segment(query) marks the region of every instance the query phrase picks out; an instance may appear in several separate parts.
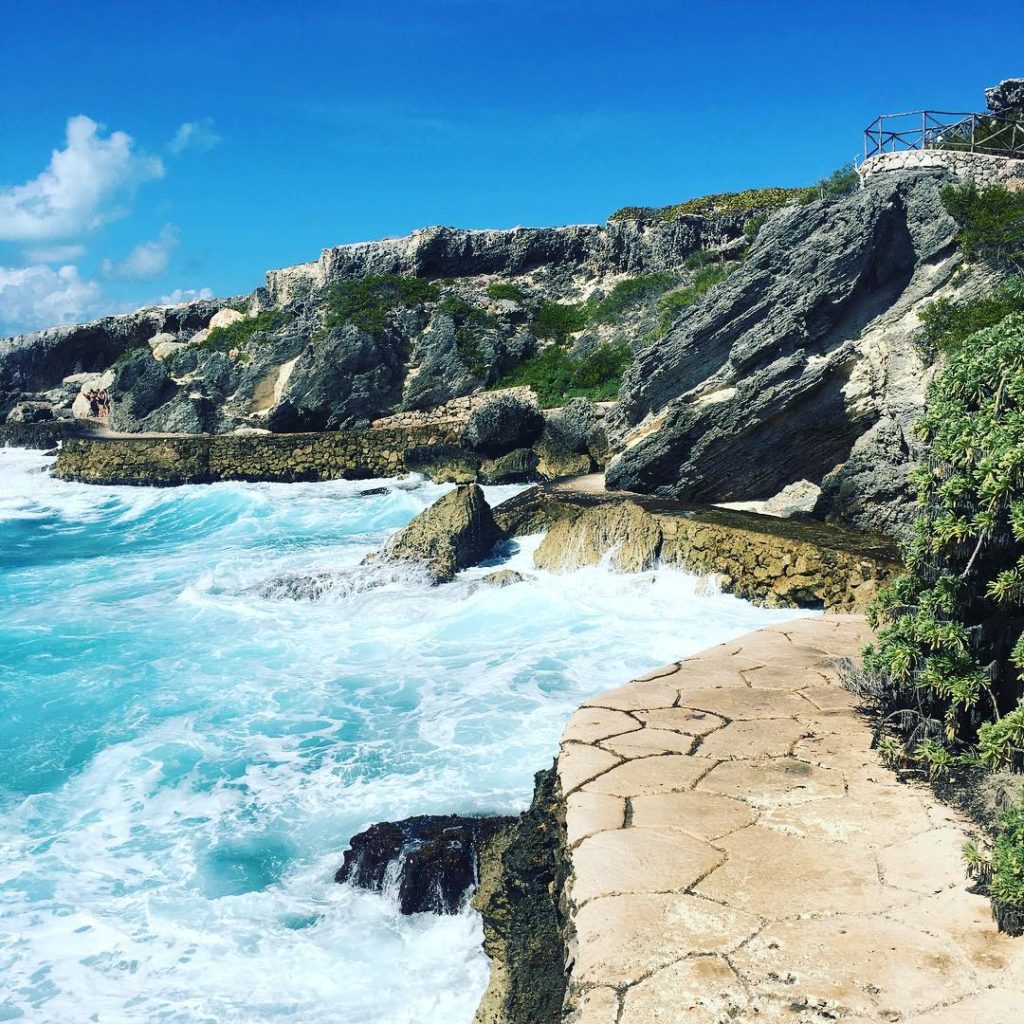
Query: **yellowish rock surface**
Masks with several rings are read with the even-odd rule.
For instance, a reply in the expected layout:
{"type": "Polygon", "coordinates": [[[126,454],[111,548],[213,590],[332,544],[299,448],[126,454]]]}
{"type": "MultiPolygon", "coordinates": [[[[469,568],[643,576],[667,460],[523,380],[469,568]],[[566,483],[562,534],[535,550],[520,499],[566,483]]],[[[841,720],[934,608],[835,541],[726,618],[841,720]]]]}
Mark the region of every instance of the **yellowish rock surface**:
{"type": "Polygon", "coordinates": [[[565,732],[558,768],[566,805],[570,873],[564,897],[575,926],[569,965],[566,1019],[574,1024],[721,1024],[822,1024],[827,1020],[853,1024],[1017,1024],[1024,1019],[1024,941],[997,934],[986,899],[969,893],[959,852],[972,827],[921,784],[903,782],[881,764],[872,748],[870,727],[839,682],[838,659],[855,657],[869,636],[863,618],[827,616],[785,622],[668,666],[592,700],[573,717],[565,732]]]}

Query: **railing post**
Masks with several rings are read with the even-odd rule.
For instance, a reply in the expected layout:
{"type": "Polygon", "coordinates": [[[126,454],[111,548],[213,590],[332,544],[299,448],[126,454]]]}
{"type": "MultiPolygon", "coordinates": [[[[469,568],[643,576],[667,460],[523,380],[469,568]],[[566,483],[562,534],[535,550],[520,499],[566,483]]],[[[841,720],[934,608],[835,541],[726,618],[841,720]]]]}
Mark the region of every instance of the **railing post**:
{"type": "Polygon", "coordinates": [[[926,147],[925,141],[926,137],[926,126],[927,112],[922,110],[921,119],[921,124],[920,147],[923,151],[926,147]]]}

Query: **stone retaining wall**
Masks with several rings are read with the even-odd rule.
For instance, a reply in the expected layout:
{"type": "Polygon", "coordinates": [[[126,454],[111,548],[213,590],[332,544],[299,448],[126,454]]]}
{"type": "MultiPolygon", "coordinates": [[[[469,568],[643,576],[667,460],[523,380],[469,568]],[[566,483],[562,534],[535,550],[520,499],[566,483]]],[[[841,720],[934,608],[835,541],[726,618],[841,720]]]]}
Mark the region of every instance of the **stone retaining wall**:
{"type": "Polygon", "coordinates": [[[1024,160],[977,153],[948,150],[929,149],[925,150],[907,150],[881,154],[868,158],[859,166],[858,171],[862,180],[875,174],[893,171],[911,171],[934,168],[948,171],[964,181],[972,181],[980,188],[1002,185],[1012,188],[1024,188],[1024,160]]]}
{"type": "Polygon", "coordinates": [[[404,453],[415,446],[458,442],[461,426],[441,423],[433,426],[303,434],[261,434],[105,438],[97,437],[69,439],[63,443],[53,472],[58,478],[89,483],[162,486],[223,481],[253,481],[282,482],[383,477],[405,473],[404,453]]]}

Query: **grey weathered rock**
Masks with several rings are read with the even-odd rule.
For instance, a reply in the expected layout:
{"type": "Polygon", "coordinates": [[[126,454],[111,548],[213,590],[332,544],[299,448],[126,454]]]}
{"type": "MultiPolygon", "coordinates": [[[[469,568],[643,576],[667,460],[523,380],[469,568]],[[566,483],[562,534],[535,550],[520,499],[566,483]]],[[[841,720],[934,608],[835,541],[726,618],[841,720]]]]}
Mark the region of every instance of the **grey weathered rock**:
{"type": "Polygon", "coordinates": [[[444,444],[434,444],[415,448],[405,452],[405,465],[409,471],[422,474],[435,483],[468,483],[477,481],[483,457],[456,445],[444,444]]]}
{"type": "Polygon", "coordinates": [[[280,400],[268,415],[267,424],[276,431],[300,431],[361,428],[400,405],[405,371],[405,335],[396,329],[372,335],[353,325],[345,325],[313,338],[299,356],[291,372],[280,400]]]}
{"type": "Polygon", "coordinates": [[[598,421],[597,410],[593,402],[582,398],[573,398],[563,407],[547,417],[548,427],[571,452],[578,454],[588,453],[590,433],[598,421]]]}
{"type": "Polygon", "coordinates": [[[107,317],[90,323],[50,328],[0,340],[0,415],[5,415],[23,393],[42,391],[59,385],[66,376],[86,372],[103,372],[126,351],[144,345],[155,334],[165,331],[172,334],[191,333],[203,326],[217,307],[217,303],[204,300],[180,306],[147,308],[131,314],[107,317]]]}
{"type": "Polygon", "coordinates": [[[6,422],[12,423],[34,424],[54,420],[54,411],[52,405],[42,402],[21,402],[14,406],[7,415],[6,422]]]}
{"type": "Polygon", "coordinates": [[[468,230],[439,226],[425,228],[405,237],[326,249],[315,262],[268,272],[264,299],[275,305],[311,299],[329,282],[372,275],[401,274],[436,279],[490,275],[513,279],[528,274],[539,277],[545,287],[568,287],[574,274],[641,274],[676,269],[687,255],[701,248],[717,249],[742,239],[743,227],[750,214],[713,216],[682,216],[669,220],[616,220],[604,225],[576,225],[554,228],[517,228],[510,230],[468,230]]]}
{"type": "MultiPolygon", "coordinates": [[[[940,202],[941,175],[893,175],[874,178],[868,187],[842,199],[783,210],[769,218],[746,262],[701,302],[683,312],[665,339],[642,350],[623,384],[619,406],[607,420],[615,455],[608,467],[608,486],[698,501],[719,502],[768,498],[802,478],[817,484],[849,459],[856,442],[887,414],[905,431],[921,410],[930,366],[917,341],[919,310],[946,287],[959,260],[952,240],[956,227],[940,202]]],[[[906,489],[892,492],[893,475],[885,468],[878,477],[867,471],[858,477],[864,507],[879,502],[897,506],[879,518],[897,520],[911,498],[906,489]]],[[[817,512],[839,516],[824,494],[817,512]]],[[[971,277],[959,287],[969,294],[971,277]]]]}
{"type": "Polygon", "coordinates": [[[986,99],[988,108],[994,113],[999,114],[1018,113],[1024,111],[1024,78],[1014,78],[1004,80],[992,87],[985,90],[986,99]]]}
{"type": "Polygon", "coordinates": [[[486,456],[495,457],[503,455],[516,449],[529,447],[540,436],[544,426],[544,419],[536,407],[512,395],[499,395],[474,411],[468,419],[463,436],[464,443],[471,449],[486,456]]]}
{"type": "Polygon", "coordinates": [[[504,484],[534,482],[538,480],[538,455],[532,448],[519,448],[493,459],[487,459],[481,464],[479,476],[481,481],[486,484],[504,484]]]}
{"type": "Polygon", "coordinates": [[[476,483],[457,487],[417,516],[388,542],[380,555],[387,560],[411,562],[424,566],[435,583],[450,582],[459,571],[478,562],[489,553],[502,536],[480,487],[476,483]]]}

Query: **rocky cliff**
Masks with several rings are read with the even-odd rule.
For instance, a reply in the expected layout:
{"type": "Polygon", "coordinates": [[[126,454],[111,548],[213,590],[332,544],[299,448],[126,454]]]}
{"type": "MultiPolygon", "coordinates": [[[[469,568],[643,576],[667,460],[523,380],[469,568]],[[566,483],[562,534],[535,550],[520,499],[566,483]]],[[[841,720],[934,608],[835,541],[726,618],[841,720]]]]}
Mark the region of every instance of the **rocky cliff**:
{"type": "Polygon", "coordinates": [[[227,433],[244,427],[286,432],[362,429],[382,417],[427,410],[515,379],[525,365],[545,364],[553,393],[566,394],[563,376],[590,361],[613,383],[616,358],[629,363],[616,408],[601,426],[611,487],[698,502],[756,502],[799,493],[795,509],[871,530],[900,535],[911,511],[908,473],[915,454],[909,427],[920,413],[934,357],[921,343],[920,311],[938,296],[976,294],[990,285],[978,270],[964,270],[953,242],[956,226],[941,204],[940,190],[952,178],[940,169],[873,175],[852,193],[815,200],[774,190],[773,209],[712,203],[704,214],[633,208],[601,225],[485,232],[432,227],[402,238],[327,249],[316,262],[268,273],[265,285],[244,299],[154,310],[0,341],[0,416],[27,399],[16,416],[78,416],[126,432],[227,433]]]}
{"type": "Polygon", "coordinates": [[[0,341],[0,421],[20,401],[45,402],[58,417],[74,412],[122,432],[227,432],[242,426],[285,431],[359,428],[395,412],[428,409],[491,385],[556,337],[584,356],[612,340],[632,344],[651,327],[653,293],[619,311],[613,319],[567,338],[559,326],[546,331],[539,315],[546,303],[598,300],[619,281],[674,271],[684,281],[686,258],[699,251],[734,252],[742,243],[744,225],[756,210],[741,213],[614,221],[604,225],[483,232],[431,227],[406,237],[327,249],[316,262],[267,273],[266,284],[245,298],[154,309],[70,327],[55,328],[0,341]]]}
{"type": "Polygon", "coordinates": [[[641,349],[622,386],[619,406],[607,423],[614,456],[608,468],[608,483],[619,488],[696,501],[719,502],[769,498],[802,479],[822,488],[815,512],[876,530],[900,533],[911,507],[906,475],[914,455],[909,426],[920,413],[933,355],[921,347],[919,311],[938,295],[979,291],[984,282],[970,275],[953,278],[961,261],[952,242],[957,226],[941,204],[940,189],[948,177],[929,173],[879,175],[849,196],[780,210],[767,221],[743,264],[700,303],[682,312],[664,339],[641,349]]]}

